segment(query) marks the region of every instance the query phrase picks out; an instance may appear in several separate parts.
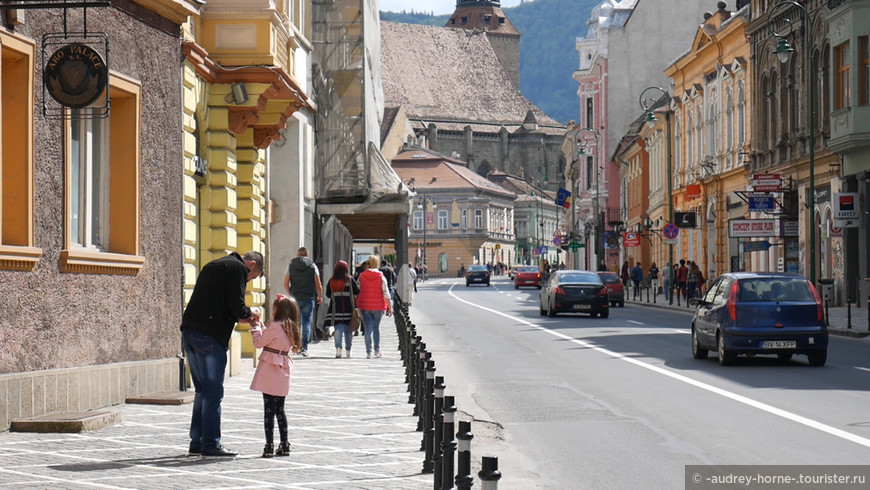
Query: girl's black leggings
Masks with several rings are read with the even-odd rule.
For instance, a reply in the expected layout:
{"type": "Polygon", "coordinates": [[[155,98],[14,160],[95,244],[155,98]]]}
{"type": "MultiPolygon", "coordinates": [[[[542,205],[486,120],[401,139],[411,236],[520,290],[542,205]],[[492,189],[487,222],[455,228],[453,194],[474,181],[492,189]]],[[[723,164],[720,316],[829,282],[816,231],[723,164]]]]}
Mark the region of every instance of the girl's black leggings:
{"type": "Polygon", "coordinates": [[[284,443],[288,442],[288,433],[287,420],[285,414],[284,407],[285,397],[270,395],[263,393],[264,405],[264,424],[266,440],[266,444],[273,444],[274,421],[277,417],[279,431],[280,441],[284,443]]]}

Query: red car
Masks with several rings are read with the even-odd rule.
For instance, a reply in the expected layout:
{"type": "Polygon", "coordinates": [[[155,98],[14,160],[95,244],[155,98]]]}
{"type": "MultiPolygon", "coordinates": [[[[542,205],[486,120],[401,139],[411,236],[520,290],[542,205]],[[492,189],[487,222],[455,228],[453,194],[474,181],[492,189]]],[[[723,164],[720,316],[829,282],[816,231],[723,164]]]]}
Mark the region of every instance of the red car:
{"type": "Polygon", "coordinates": [[[607,287],[609,301],[611,306],[616,306],[618,302],[620,307],[624,307],[625,300],[624,293],[624,286],[617,273],[613,272],[602,271],[597,273],[607,287]]]}
{"type": "Polygon", "coordinates": [[[541,280],[541,274],[537,266],[522,266],[521,267],[517,267],[514,282],[515,289],[519,289],[520,286],[534,286],[541,290],[540,278],[541,280]]]}

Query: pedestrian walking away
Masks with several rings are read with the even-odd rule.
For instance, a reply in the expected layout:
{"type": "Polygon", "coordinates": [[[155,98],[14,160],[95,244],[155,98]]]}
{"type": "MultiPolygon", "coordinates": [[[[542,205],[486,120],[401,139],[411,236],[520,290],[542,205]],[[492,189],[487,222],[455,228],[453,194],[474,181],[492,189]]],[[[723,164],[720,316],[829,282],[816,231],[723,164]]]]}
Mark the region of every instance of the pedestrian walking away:
{"type": "Polygon", "coordinates": [[[251,334],[254,347],[262,349],[257,367],[250,388],[263,394],[265,444],[262,457],[288,456],[290,452],[287,420],[284,408],[285,400],[290,390],[293,367],[293,362],[289,354],[300,352],[301,342],[298,325],[300,317],[298,306],[291,297],[278,294],[273,304],[273,320],[265,328],[261,322],[251,326],[251,334]],[[276,419],[279,430],[280,443],[276,451],[274,444],[274,427],[276,419]]]}
{"type": "Polygon", "coordinates": [[[297,252],[297,256],[289,262],[284,278],[284,288],[287,293],[293,296],[298,305],[300,312],[300,324],[302,345],[301,355],[308,358],[308,346],[311,340],[311,328],[314,314],[315,306],[320,304],[322,300],[322,286],[318,268],[308,256],[308,251],[306,247],[300,247],[297,252]]]}
{"type": "Polygon", "coordinates": [[[336,350],[335,357],[340,359],[342,352],[342,344],[344,344],[344,353],[346,358],[351,358],[352,339],[353,335],[350,329],[350,324],[355,303],[354,298],[361,292],[358,283],[350,276],[348,263],[340,260],[335,265],[332,277],[327,284],[326,295],[330,300],[330,305],[326,321],[334,326],[335,330],[334,337],[334,345],[336,350]]]}
{"type": "Polygon", "coordinates": [[[641,284],[643,281],[643,270],[640,262],[637,262],[635,266],[631,269],[631,279],[633,283],[633,297],[636,301],[640,295],[642,300],[641,289],[641,284]]]}
{"type": "Polygon", "coordinates": [[[653,289],[653,294],[656,295],[658,294],[659,270],[655,262],[653,262],[648,272],[651,286],[653,289]]]}
{"type": "Polygon", "coordinates": [[[670,262],[667,262],[662,271],[663,285],[664,297],[667,302],[670,297],[671,292],[670,290],[673,283],[672,274],[672,268],[670,262]]]}
{"type": "Polygon", "coordinates": [[[225,448],[221,442],[221,406],[229,341],[236,323],[240,320],[253,325],[259,322],[259,314],[245,305],[246,283],[263,275],[263,257],[260,253],[252,251],[241,256],[234,252],[227,256],[207,263],[200,272],[189,302],[183,314],[181,326],[183,345],[195,390],[193,408],[189,432],[190,438],[189,453],[210,456],[236,456],[238,452],[225,448]]]}
{"type": "Polygon", "coordinates": [[[387,316],[392,316],[392,306],[386,280],[383,275],[378,269],[380,262],[379,257],[371,254],[366,262],[367,269],[360,275],[360,292],[356,306],[362,311],[363,323],[365,327],[364,337],[365,341],[367,358],[378,358],[382,357],[380,349],[380,339],[379,324],[386,310],[387,316]]]}

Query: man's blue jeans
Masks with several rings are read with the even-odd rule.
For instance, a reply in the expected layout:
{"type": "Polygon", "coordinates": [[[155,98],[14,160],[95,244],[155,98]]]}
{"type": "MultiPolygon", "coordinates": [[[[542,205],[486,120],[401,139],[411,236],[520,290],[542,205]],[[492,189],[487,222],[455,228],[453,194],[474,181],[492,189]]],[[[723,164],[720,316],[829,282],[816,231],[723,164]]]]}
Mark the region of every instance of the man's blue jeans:
{"type": "Polygon", "coordinates": [[[300,312],[301,331],[302,339],[302,350],[307,351],[311,336],[311,327],[316,299],[311,299],[309,300],[297,300],[300,312]]]}
{"type": "Polygon", "coordinates": [[[195,389],[195,395],[190,430],[191,448],[199,447],[207,450],[219,447],[221,435],[220,423],[221,415],[221,403],[224,392],[223,384],[225,369],[227,362],[227,350],[213,337],[194,330],[186,329],[182,331],[183,342],[192,379],[195,389]]]}

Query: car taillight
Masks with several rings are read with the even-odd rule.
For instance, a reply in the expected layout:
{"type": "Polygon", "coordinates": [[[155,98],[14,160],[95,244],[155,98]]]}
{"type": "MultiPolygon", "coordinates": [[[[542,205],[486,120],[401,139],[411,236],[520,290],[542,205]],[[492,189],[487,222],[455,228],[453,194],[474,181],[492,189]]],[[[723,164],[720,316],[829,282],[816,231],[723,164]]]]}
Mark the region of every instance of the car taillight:
{"type": "Polygon", "coordinates": [[[556,286],[558,287],[554,288],[554,293],[558,295],[566,295],[566,294],[565,290],[560,286],[556,286]]]}
{"type": "Polygon", "coordinates": [[[732,285],[731,290],[729,295],[729,299],[728,310],[731,321],[736,322],[737,320],[736,310],[737,300],[738,286],[738,282],[736,279],[732,285]]]}
{"type": "Polygon", "coordinates": [[[819,322],[823,321],[824,315],[823,304],[820,295],[817,290],[811,282],[807,281],[810,288],[814,297],[817,307],[817,321],[819,322]]]}
{"type": "Polygon", "coordinates": [[[607,296],[608,294],[608,288],[605,286],[601,288],[598,293],[598,296],[607,296]]]}
{"type": "Polygon", "coordinates": [[[489,277],[489,272],[485,272],[485,277],[489,278],[487,277],[489,277]]]}

